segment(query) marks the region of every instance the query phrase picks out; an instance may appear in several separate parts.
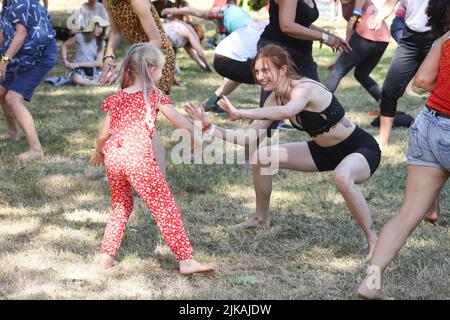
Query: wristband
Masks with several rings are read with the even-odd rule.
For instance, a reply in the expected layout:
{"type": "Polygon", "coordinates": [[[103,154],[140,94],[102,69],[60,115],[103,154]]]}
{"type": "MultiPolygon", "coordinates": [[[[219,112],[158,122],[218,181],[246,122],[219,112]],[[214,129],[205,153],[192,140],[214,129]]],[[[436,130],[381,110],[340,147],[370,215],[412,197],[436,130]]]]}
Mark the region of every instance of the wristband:
{"type": "Polygon", "coordinates": [[[363,11],[362,8],[354,8],[352,14],[358,17],[362,16],[363,15],[363,11]]]}
{"type": "Polygon", "coordinates": [[[326,33],[322,33],[320,42],[323,43],[327,44],[325,43],[327,43],[329,39],[329,35],[326,33]]]}
{"type": "Polygon", "coordinates": [[[114,60],[114,58],[115,58],[113,54],[105,56],[104,56],[102,60],[104,63],[106,59],[110,58],[114,60]]]}
{"type": "Polygon", "coordinates": [[[12,59],[5,54],[1,56],[0,61],[1,62],[11,62],[12,59]]]}
{"type": "Polygon", "coordinates": [[[211,121],[210,123],[203,127],[202,130],[202,134],[203,134],[209,130],[212,126],[212,125],[211,121]]]}

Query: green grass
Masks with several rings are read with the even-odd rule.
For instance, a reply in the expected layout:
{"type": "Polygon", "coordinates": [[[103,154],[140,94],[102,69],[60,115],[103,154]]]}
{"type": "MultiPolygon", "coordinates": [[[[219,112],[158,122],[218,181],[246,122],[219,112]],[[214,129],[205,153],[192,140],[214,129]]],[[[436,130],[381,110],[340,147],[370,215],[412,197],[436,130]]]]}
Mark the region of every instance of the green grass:
{"type": "MultiPolygon", "coordinates": [[[[118,257],[119,265],[105,273],[96,269],[100,245],[110,208],[109,188],[103,179],[105,170],[90,167],[88,162],[97,132],[99,106],[106,96],[115,92],[113,87],[89,88],[69,86],[57,87],[41,84],[30,105],[46,154],[45,159],[24,164],[15,160],[14,156],[27,148],[24,138],[19,143],[0,142],[0,299],[354,299],[356,288],[365,271],[363,246],[365,242],[364,235],[350,215],[332,180],[330,173],[305,173],[282,171],[275,175],[271,209],[273,226],[265,230],[235,231],[228,227],[253,214],[255,208],[251,172],[241,165],[177,165],[167,162],[168,181],[184,220],[198,260],[216,265],[218,272],[210,276],[181,277],[176,271],[177,264],[144,204],[137,199],[118,257]]],[[[449,190],[447,186],[442,193],[440,226],[436,228],[422,222],[388,270],[386,281],[388,295],[401,299],[448,299],[450,295],[449,266],[450,260],[449,207],[449,190]]],[[[381,166],[372,178],[362,186],[378,230],[396,213],[402,202],[406,175],[405,153],[408,141],[408,129],[394,129],[391,148],[383,154],[381,166]]],[[[217,74],[205,74],[181,52],[178,60],[183,72],[180,77],[187,82],[186,86],[173,88],[172,98],[181,112],[185,101],[203,102],[222,80],[217,74]]],[[[360,126],[376,136],[377,130],[369,125],[371,118],[366,114],[377,107],[370,97],[349,74],[341,83],[337,95],[351,118],[360,126]]],[[[247,108],[258,106],[259,87],[244,85],[230,96],[231,100],[247,108]]],[[[326,79],[326,65],[333,61],[332,50],[315,48],[314,55],[319,65],[321,81],[326,79]]],[[[158,129],[169,154],[175,143],[170,137],[173,127],[160,115],[158,129]]],[[[399,109],[416,116],[423,106],[424,100],[405,97],[400,100],[399,109]]],[[[394,48],[392,44],[372,75],[381,85],[394,48]]],[[[297,132],[282,132],[280,142],[307,140],[307,135],[297,132]]],[[[215,123],[228,127],[242,125],[228,121],[227,116],[212,116],[215,123]]],[[[49,76],[57,76],[66,73],[60,63],[49,76]]],[[[207,50],[207,57],[212,60],[213,51],[207,50]]],[[[4,127],[4,119],[1,115],[0,128],[4,127]]]]}

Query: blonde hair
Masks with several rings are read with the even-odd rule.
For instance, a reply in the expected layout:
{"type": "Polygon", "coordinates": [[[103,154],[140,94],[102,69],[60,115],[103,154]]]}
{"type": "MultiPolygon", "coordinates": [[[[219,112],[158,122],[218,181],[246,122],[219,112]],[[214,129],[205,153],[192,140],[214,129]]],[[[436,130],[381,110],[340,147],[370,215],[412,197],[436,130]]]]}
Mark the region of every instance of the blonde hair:
{"type": "Polygon", "coordinates": [[[154,79],[148,69],[150,66],[159,67],[165,66],[165,56],[160,50],[153,45],[148,43],[142,43],[140,44],[135,44],[130,47],[124,58],[119,74],[117,82],[120,84],[120,88],[123,89],[130,86],[136,79],[140,79],[142,84],[142,88],[144,95],[145,103],[148,104],[149,98],[149,92],[154,90],[160,92],[154,79]]]}

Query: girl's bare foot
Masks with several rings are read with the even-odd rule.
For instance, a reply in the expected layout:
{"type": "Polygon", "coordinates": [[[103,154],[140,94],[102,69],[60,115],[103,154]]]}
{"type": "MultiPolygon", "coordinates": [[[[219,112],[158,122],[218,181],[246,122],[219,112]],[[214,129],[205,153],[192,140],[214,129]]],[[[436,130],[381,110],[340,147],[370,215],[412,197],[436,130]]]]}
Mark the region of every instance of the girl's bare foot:
{"type": "Polygon", "coordinates": [[[232,226],[233,229],[244,229],[251,228],[268,227],[270,224],[269,219],[265,220],[267,221],[262,221],[260,220],[255,216],[249,218],[243,222],[232,226]]]}
{"type": "Polygon", "coordinates": [[[20,133],[17,131],[14,132],[10,131],[6,131],[6,132],[0,135],[0,141],[7,140],[19,141],[20,139],[20,133]]]}
{"type": "Polygon", "coordinates": [[[179,262],[179,270],[182,275],[191,275],[195,273],[208,273],[213,272],[215,271],[213,267],[206,265],[201,264],[196,261],[193,259],[187,259],[179,262]]]}
{"type": "Polygon", "coordinates": [[[384,293],[382,289],[378,289],[374,288],[373,289],[369,289],[367,285],[370,281],[369,276],[362,281],[362,282],[359,287],[357,292],[359,297],[362,299],[367,300],[383,300],[386,298],[384,293]]]}
{"type": "Polygon", "coordinates": [[[44,155],[43,151],[41,150],[29,150],[17,156],[17,160],[18,159],[22,161],[28,161],[30,160],[42,158],[44,155]]]}
{"type": "Polygon", "coordinates": [[[100,259],[99,266],[104,269],[107,269],[112,267],[116,265],[117,263],[112,256],[111,256],[107,254],[102,254],[100,259]]]}

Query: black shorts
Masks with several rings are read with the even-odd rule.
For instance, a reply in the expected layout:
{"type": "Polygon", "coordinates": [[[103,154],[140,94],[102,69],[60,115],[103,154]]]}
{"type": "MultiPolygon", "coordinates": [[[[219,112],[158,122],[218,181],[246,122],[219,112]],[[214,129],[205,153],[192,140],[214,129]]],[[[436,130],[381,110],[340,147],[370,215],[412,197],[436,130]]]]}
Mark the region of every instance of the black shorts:
{"type": "Polygon", "coordinates": [[[216,72],[222,76],[234,81],[241,83],[251,84],[255,84],[255,80],[253,74],[253,65],[252,67],[253,60],[249,59],[243,62],[236,60],[217,54],[214,56],[214,60],[213,64],[216,72]]]}
{"type": "Polygon", "coordinates": [[[321,147],[315,141],[310,141],[307,143],[313,159],[319,171],[327,171],[334,170],[347,155],[354,153],[359,153],[363,155],[369,164],[371,175],[376,171],[380,163],[381,157],[381,151],[377,142],[372,135],[371,135],[357,126],[348,138],[341,142],[333,146],[327,147],[321,147]]]}

